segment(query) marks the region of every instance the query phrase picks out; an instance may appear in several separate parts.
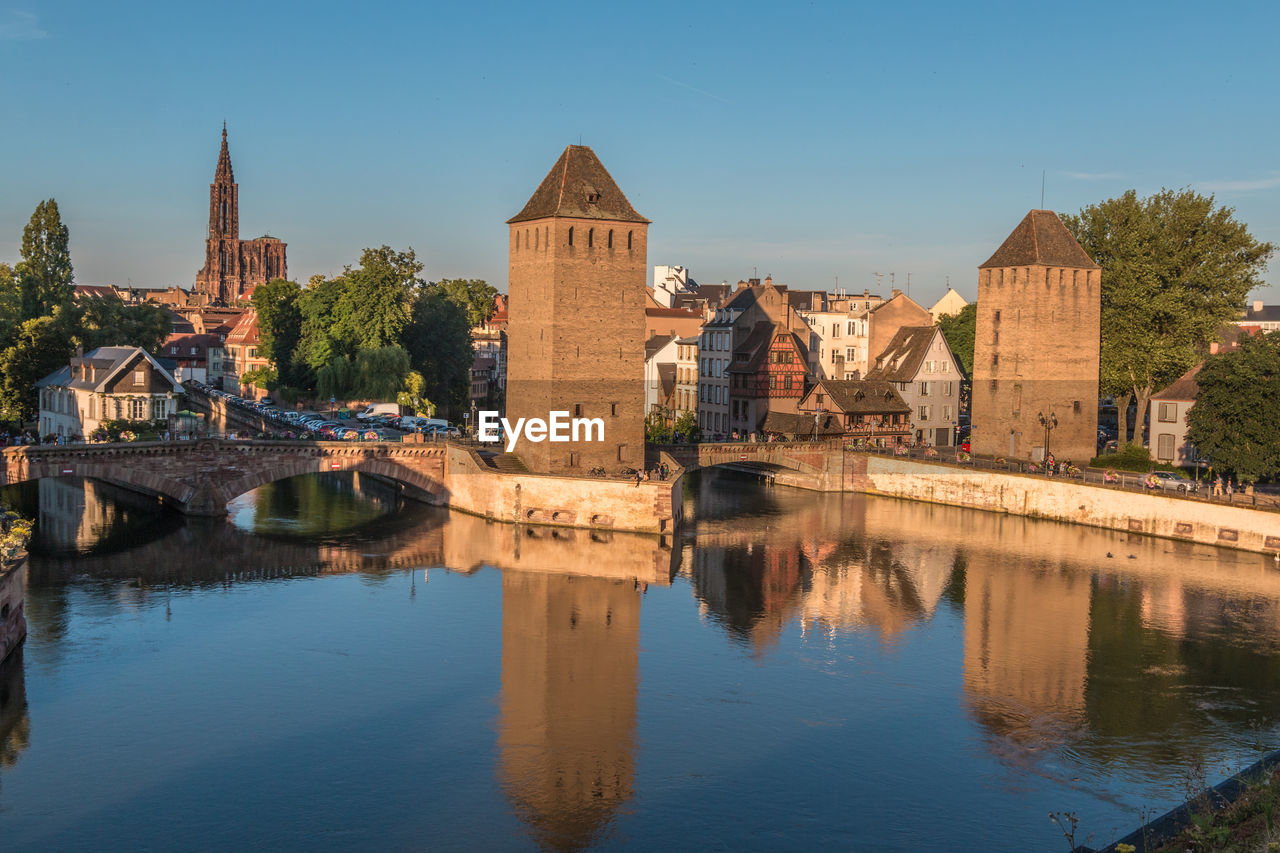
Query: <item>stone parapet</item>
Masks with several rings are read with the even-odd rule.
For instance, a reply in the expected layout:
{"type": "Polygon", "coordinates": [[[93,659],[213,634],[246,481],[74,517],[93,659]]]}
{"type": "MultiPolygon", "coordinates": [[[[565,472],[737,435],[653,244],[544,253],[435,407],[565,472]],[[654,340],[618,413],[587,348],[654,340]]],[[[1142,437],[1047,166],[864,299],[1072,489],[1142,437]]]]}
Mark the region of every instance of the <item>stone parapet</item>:
{"type": "Polygon", "coordinates": [[[0,662],[6,660],[23,642],[26,636],[27,628],[24,611],[24,600],[27,570],[25,553],[20,559],[0,564],[0,662]]]}

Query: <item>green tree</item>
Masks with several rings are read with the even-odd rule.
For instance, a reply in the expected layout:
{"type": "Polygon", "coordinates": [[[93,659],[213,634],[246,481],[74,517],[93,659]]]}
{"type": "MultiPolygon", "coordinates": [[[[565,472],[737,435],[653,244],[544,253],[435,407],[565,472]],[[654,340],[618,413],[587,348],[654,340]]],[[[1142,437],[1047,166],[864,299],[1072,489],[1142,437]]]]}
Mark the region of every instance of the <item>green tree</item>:
{"type": "Polygon", "coordinates": [[[409,353],[397,344],[373,349],[360,350],[357,354],[356,363],[359,394],[369,399],[379,401],[389,401],[397,399],[398,394],[404,387],[406,378],[410,371],[409,353]]]}
{"type": "Polygon", "coordinates": [[[0,263],[0,347],[7,345],[21,321],[21,308],[22,302],[18,279],[13,270],[8,264],[0,263]]]}
{"type": "Polygon", "coordinates": [[[355,348],[372,350],[400,344],[404,330],[410,320],[414,288],[422,282],[416,276],[423,270],[412,249],[399,253],[385,245],[377,249],[364,249],[358,268],[346,268],[343,275],[343,296],[336,308],[335,327],[343,339],[355,343],[355,348]]]}
{"type": "Polygon", "coordinates": [[[1231,472],[1243,484],[1280,474],[1280,420],[1275,417],[1275,402],[1280,399],[1280,332],[1254,338],[1246,336],[1238,348],[1209,356],[1196,376],[1199,392],[1188,416],[1188,438],[1201,456],[1209,458],[1215,467],[1231,472]]]}
{"type": "Polygon", "coordinates": [[[154,355],[159,354],[162,344],[171,332],[172,322],[169,313],[159,305],[147,303],[130,307],[114,297],[90,297],[79,300],[59,313],[62,324],[77,345],[83,346],[86,351],[103,346],[137,346],[154,355]]]}
{"type": "Polygon", "coordinates": [[[336,324],[338,307],[342,298],[344,283],[342,279],[327,279],[317,275],[312,278],[306,288],[300,292],[297,303],[301,322],[298,342],[295,348],[292,359],[298,373],[304,368],[316,373],[338,357],[348,354],[346,345],[335,337],[334,328],[336,324]]]}
{"type": "Polygon", "coordinates": [[[442,290],[450,300],[466,311],[469,326],[473,329],[484,324],[491,316],[495,307],[495,298],[499,292],[482,279],[443,279],[433,284],[442,290]]]}
{"type": "Polygon", "coordinates": [[[353,396],[357,387],[358,376],[355,364],[344,356],[336,356],[327,364],[322,366],[316,373],[316,391],[321,398],[334,398],[341,401],[353,396]]]}
{"type": "Polygon", "coordinates": [[[449,298],[439,286],[429,284],[415,293],[408,327],[404,331],[403,344],[409,353],[412,368],[421,374],[425,382],[426,396],[439,405],[444,414],[455,418],[467,410],[470,382],[470,370],[474,357],[469,323],[464,309],[449,298]]]}
{"type": "Polygon", "coordinates": [[[69,304],[71,300],[74,275],[69,253],[69,233],[67,227],[62,223],[56,201],[51,198],[38,204],[23,232],[20,254],[22,259],[16,269],[21,295],[21,318],[26,320],[51,314],[55,308],[69,304]]]}
{"type": "Polygon", "coordinates": [[[939,322],[939,327],[949,346],[959,361],[966,375],[971,377],[973,368],[976,322],[976,303],[970,303],[956,314],[942,317],[939,322]]]}
{"type": "Polygon", "coordinates": [[[701,433],[697,418],[696,413],[692,411],[684,411],[676,420],[672,429],[673,433],[677,436],[682,436],[686,441],[693,442],[699,441],[701,437],[701,433]]]}
{"type": "Polygon", "coordinates": [[[0,411],[5,419],[17,421],[32,421],[38,413],[38,394],[34,383],[68,364],[75,349],[58,317],[47,316],[31,319],[21,324],[13,344],[0,352],[0,411]]]}
{"type": "Polygon", "coordinates": [[[426,384],[424,377],[418,371],[410,370],[406,375],[402,391],[398,394],[397,401],[400,405],[412,409],[415,414],[424,414],[428,417],[433,417],[436,409],[435,405],[425,396],[426,384]]]}
{"type": "Polygon", "coordinates": [[[649,443],[669,443],[672,439],[672,428],[667,426],[665,417],[660,413],[654,412],[645,417],[645,440],[649,443]]]}
{"type": "Polygon", "coordinates": [[[1222,326],[1236,317],[1250,290],[1262,284],[1261,274],[1275,246],[1255,239],[1229,208],[1217,206],[1213,199],[1189,190],[1165,190],[1141,200],[1134,190],[1061,218],[1085,250],[1102,267],[1101,361],[1100,392],[1117,399],[1121,444],[1128,439],[1127,408],[1136,397],[1139,417],[1144,417],[1151,394],[1178,377],[1199,360],[1222,326]]]}
{"type": "Polygon", "coordinates": [[[293,360],[302,332],[302,316],[299,304],[302,292],[301,287],[295,282],[279,279],[275,279],[255,288],[251,301],[257,315],[260,340],[258,347],[260,354],[271,361],[281,382],[292,385],[299,384],[293,360]]]}

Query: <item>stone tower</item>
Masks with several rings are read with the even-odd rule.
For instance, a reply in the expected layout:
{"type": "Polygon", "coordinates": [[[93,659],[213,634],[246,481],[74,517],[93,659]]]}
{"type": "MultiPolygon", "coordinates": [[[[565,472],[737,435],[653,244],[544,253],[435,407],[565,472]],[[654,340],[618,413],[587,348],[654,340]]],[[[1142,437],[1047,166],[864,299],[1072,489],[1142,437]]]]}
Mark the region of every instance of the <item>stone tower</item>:
{"type": "Polygon", "coordinates": [[[1056,426],[1049,430],[1049,450],[1058,460],[1084,464],[1096,454],[1100,339],[1101,271],[1053,211],[1032,209],[979,271],[972,397],[973,452],[1026,460],[1043,458],[1046,430],[1040,419],[1056,420],[1056,426]]]}
{"type": "Polygon", "coordinates": [[[647,220],[636,212],[589,146],[568,146],[523,209],[509,220],[509,308],[506,416],[512,424],[520,417],[547,419],[550,411],[568,411],[569,417],[600,418],[604,424],[604,441],[519,443],[515,451],[532,472],[585,476],[592,467],[602,467],[611,474],[621,467],[644,467],[644,334],[647,263],[647,220]]]}
{"type": "Polygon", "coordinates": [[[248,300],[257,285],[273,279],[287,277],[286,244],[274,237],[266,236],[253,240],[239,240],[238,187],[235,181],[228,149],[226,126],[224,122],[220,152],[213,182],[210,186],[210,206],[205,265],[197,274],[196,291],[201,304],[215,303],[227,305],[248,300]]]}

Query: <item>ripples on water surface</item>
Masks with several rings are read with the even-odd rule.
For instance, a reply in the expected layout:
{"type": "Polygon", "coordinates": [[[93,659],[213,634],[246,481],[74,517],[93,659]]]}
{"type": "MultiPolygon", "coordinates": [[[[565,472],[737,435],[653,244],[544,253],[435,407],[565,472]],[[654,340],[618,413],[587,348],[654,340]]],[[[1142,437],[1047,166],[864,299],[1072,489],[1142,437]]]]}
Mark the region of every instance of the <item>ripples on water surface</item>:
{"type": "Polygon", "coordinates": [[[858,496],[820,496],[711,475],[689,485],[689,528],[676,540],[500,525],[407,503],[378,482],[328,475],[274,483],[236,502],[230,522],[176,519],[107,486],[51,480],[6,495],[41,517],[27,600],[30,634],[23,656],[0,673],[0,846],[3,850],[710,849],[1028,850],[1062,847],[1047,812],[1073,810],[1098,846],[1136,827],[1142,807],[1159,812],[1179,801],[1198,764],[1212,781],[1275,746],[1280,698],[1280,571],[1259,556],[976,512],[858,496]]]}

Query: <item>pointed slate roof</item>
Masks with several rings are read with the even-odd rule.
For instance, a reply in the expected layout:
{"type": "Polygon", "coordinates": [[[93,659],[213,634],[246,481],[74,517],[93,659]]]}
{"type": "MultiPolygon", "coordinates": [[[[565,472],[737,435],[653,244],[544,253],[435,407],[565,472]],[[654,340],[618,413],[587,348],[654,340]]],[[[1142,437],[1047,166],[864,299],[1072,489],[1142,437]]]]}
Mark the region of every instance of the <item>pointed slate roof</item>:
{"type": "Polygon", "coordinates": [[[564,217],[645,223],[650,221],[636,212],[591,148],[579,145],[569,145],[564,151],[528,202],[518,214],[506,222],[511,223],[555,217],[564,217]]]}
{"type": "Polygon", "coordinates": [[[1048,210],[1031,210],[992,256],[978,269],[1036,265],[1083,269],[1099,269],[1067,229],[1055,212],[1048,210]]]}

